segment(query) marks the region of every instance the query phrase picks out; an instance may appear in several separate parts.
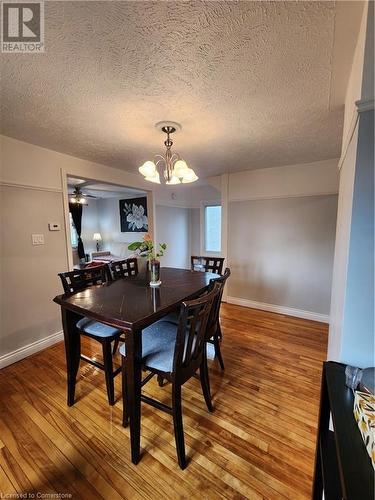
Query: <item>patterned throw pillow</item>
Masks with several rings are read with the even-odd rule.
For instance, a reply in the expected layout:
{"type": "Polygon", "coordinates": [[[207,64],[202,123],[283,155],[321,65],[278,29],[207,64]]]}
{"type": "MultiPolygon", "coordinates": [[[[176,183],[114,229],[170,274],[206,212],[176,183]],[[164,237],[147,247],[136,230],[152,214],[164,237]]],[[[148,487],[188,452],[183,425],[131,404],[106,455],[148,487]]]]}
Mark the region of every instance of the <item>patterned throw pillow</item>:
{"type": "Polygon", "coordinates": [[[356,420],[368,453],[371,459],[373,466],[375,470],[375,395],[357,391],[355,392],[354,409],[354,415],[356,420]]]}

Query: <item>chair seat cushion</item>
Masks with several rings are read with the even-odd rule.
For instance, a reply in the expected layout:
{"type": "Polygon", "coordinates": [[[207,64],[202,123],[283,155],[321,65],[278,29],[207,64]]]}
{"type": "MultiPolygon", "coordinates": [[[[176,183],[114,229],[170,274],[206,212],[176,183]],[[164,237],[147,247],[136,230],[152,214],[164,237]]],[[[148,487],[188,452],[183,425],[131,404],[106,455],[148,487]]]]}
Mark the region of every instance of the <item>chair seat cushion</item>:
{"type": "Polygon", "coordinates": [[[165,316],[160,320],[158,321],[167,321],[176,325],[178,325],[179,321],[179,312],[175,311],[177,312],[172,312],[165,316]]]}
{"type": "Polygon", "coordinates": [[[78,321],[76,325],[78,329],[85,333],[102,338],[106,337],[110,337],[121,333],[121,330],[96,321],[90,319],[85,317],[78,321]]]}
{"type": "MultiPolygon", "coordinates": [[[[157,370],[170,373],[173,367],[173,360],[177,330],[177,326],[173,323],[168,321],[161,320],[142,330],[142,361],[145,366],[157,370]]],[[[120,347],[119,351],[122,356],[126,356],[125,344],[120,347]]]]}

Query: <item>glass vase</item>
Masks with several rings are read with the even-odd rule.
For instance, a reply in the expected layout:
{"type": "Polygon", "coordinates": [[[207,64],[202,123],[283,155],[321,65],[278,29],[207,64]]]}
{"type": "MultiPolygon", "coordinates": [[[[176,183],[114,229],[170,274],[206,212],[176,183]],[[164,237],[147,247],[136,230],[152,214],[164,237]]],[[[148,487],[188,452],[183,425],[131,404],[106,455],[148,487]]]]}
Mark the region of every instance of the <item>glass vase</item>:
{"type": "Polygon", "coordinates": [[[160,286],[161,283],[160,278],[160,261],[154,259],[150,261],[150,273],[151,277],[150,286],[155,287],[160,286]]]}

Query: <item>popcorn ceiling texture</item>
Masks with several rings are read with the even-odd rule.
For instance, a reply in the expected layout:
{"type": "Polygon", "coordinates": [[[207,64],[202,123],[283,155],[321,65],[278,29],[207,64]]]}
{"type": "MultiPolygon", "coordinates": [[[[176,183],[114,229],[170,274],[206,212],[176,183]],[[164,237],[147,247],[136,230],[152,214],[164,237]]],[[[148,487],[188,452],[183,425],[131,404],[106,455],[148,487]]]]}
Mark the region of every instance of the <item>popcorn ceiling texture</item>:
{"type": "Polygon", "coordinates": [[[96,2],[45,2],[45,54],[2,54],[2,133],[55,150],[133,172],[140,164],[162,149],[163,136],[153,128],[159,120],[174,120],[182,123],[183,131],[175,135],[175,146],[201,177],[225,172],[309,162],[339,157],[343,110],[328,110],[332,61],[335,6],[334,2],[96,2]]]}

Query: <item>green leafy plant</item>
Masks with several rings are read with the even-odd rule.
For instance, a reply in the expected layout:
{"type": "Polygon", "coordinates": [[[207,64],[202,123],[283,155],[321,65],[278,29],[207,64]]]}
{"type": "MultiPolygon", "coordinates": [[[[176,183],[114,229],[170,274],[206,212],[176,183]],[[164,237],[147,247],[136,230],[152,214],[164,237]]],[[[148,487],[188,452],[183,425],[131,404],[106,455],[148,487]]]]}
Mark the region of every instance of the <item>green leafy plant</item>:
{"type": "Polygon", "coordinates": [[[156,260],[164,255],[164,251],[166,250],[167,246],[165,243],[159,244],[159,248],[156,252],[154,243],[147,232],[143,239],[143,241],[139,241],[131,243],[127,248],[131,251],[137,251],[141,257],[146,257],[150,261],[156,260]]]}

